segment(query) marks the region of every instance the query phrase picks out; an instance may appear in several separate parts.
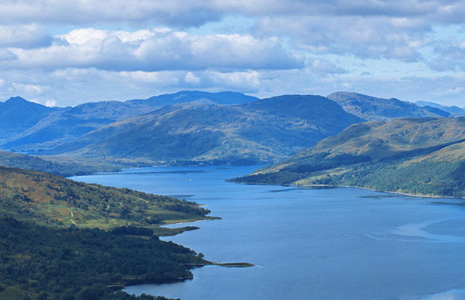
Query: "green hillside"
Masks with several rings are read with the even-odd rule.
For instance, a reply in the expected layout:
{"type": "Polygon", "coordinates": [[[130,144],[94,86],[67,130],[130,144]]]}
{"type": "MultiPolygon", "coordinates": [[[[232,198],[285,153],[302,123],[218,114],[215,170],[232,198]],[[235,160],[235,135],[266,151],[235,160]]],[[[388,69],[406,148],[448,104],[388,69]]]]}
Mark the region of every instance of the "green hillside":
{"type": "Polygon", "coordinates": [[[465,197],[465,118],[461,117],[454,119],[443,118],[437,119],[400,119],[387,122],[373,122],[353,125],[336,136],[325,139],[313,147],[299,153],[290,159],[278,164],[257,171],[253,174],[235,180],[241,182],[256,183],[302,185],[331,185],[363,187],[383,191],[410,193],[420,195],[465,197]]]}
{"type": "Polygon", "coordinates": [[[431,117],[451,117],[450,113],[441,109],[441,107],[434,107],[428,106],[422,107],[413,103],[393,98],[389,99],[378,98],[366,95],[349,92],[337,92],[329,95],[327,97],[342,106],[344,110],[357,116],[367,121],[375,121],[373,120],[384,121],[391,120],[397,118],[422,117],[420,118],[431,117]]]}
{"type": "Polygon", "coordinates": [[[10,140],[19,137],[24,132],[36,124],[42,119],[45,118],[51,114],[59,112],[62,108],[50,108],[36,103],[30,102],[20,97],[13,97],[4,102],[0,102],[0,145],[10,140]]]}
{"type": "Polygon", "coordinates": [[[0,167],[0,213],[9,215],[20,220],[33,221],[46,225],[61,226],[75,226],[83,228],[93,228],[110,229],[120,226],[132,225],[151,229],[158,233],[170,233],[169,229],[159,227],[164,224],[181,221],[191,221],[205,219],[209,211],[194,203],[163,196],[157,196],[127,189],[120,189],[91,184],[86,184],[67,179],[62,177],[35,171],[0,167]]]}
{"type": "Polygon", "coordinates": [[[75,142],[56,148],[53,154],[62,154],[80,157],[146,160],[156,162],[169,162],[251,164],[277,161],[315,144],[325,137],[336,134],[348,126],[362,120],[346,112],[337,103],[320,96],[307,96],[289,95],[260,100],[239,105],[220,106],[209,101],[205,101],[169,106],[148,114],[108,125],[85,136],[75,142]]]}
{"type": "MultiPolygon", "coordinates": [[[[65,108],[49,108],[17,97],[0,104],[0,115],[4,117],[0,123],[0,147],[6,150],[37,155],[68,155],[74,158],[92,158],[119,164],[133,163],[161,164],[194,164],[205,163],[238,165],[277,162],[315,144],[326,137],[335,135],[350,125],[367,120],[387,120],[404,117],[448,117],[456,115],[430,105],[422,107],[412,103],[395,99],[384,99],[354,93],[338,92],[325,97],[308,95],[284,95],[261,100],[239,93],[228,92],[214,93],[195,91],[182,91],[172,94],[161,95],[142,100],[92,102],[65,108]]],[[[68,175],[62,170],[54,173],[68,175]]]]}
{"type": "Polygon", "coordinates": [[[54,228],[41,226],[28,222],[21,222],[9,217],[0,216],[0,299],[19,300],[25,299],[92,300],[168,300],[163,297],[143,296],[137,297],[121,292],[115,292],[127,284],[151,283],[183,280],[193,278],[190,270],[194,267],[209,264],[193,251],[173,243],[164,242],[155,237],[145,239],[121,235],[96,229],[62,228],[54,228]]]}
{"type": "Polygon", "coordinates": [[[61,157],[43,157],[31,156],[23,154],[4,151],[0,151],[0,166],[11,167],[25,169],[30,169],[62,176],[72,176],[88,174],[107,171],[115,171],[119,170],[118,166],[114,165],[110,163],[101,161],[83,160],[74,159],[72,160],[61,157]]]}
{"type": "MultiPolygon", "coordinates": [[[[183,280],[192,278],[190,268],[211,264],[193,251],[173,243],[161,241],[157,236],[175,234],[196,227],[187,227],[176,229],[162,228],[163,224],[209,219],[208,211],[195,203],[163,196],[152,195],[127,189],[120,189],[78,182],[54,175],[28,170],[0,167],[0,299],[136,299],[136,297],[115,291],[128,284],[148,283],[183,280]]],[[[142,296],[137,299],[165,299],[149,296],[142,296]]]]}
{"type": "Polygon", "coordinates": [[[4,103],[0,102],[0,144],[3,149],[11,150],[17,152],[26,152],[32,154],[37,154],[75,140],[92,131],[108,124],[148,113],[165,106],[180,103],[185,103],[200,100],[209,100],[219,104],[239,104],[257,100],[257,98],[238,93],[228,92],[214,93],[191,91],[183,91],[176,93],[157,96],[142,100],[129,100],[124,102],[116,101],[105,101],[84,103],[74,107],[58,108],[51,108],[27,101],[19,97],[12,98],[4,103]]]}

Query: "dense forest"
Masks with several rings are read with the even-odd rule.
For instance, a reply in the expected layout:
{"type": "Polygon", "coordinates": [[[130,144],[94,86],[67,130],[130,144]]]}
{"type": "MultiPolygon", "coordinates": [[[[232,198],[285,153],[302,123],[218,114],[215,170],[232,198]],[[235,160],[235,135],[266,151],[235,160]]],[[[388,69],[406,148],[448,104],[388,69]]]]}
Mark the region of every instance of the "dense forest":
{"type": "MultiPolygon", "coordinates": [[[[80,229],[76,227],[62,228],[51,228],[27,222],[22,222],[10,217],[0,217],[0,299],[64,299],[68,300],[117,299],[137,299],[122,292],[114,293],[124,285],[140,283],[174,281],[192,278],[189,269],[207,264],[202,255],[170,242],[161,241],[155,236],[144,239],[96,229],[80,229]]],[[[150,296],[136,298],[139,299],[157,299],[150,296]]]]}
{"type": "Polygon", "coordinates": [[[369,188],[374,190],[430,196],[440,196],[465,197],[465,161],[438,161],[418,160],[418,156],[406,157],[402,158],[398,157],[374,161],[363,156],[355,157],[346,154],[339,157],[324,159],[324,155],[319,155],[321,160],[306,164],[289,165],[276,172],[267,173],[258,171],[253,174],[231,180],[234,181],[255,184],[272,184],[305,186],[314,185],[347,186],[369,188]]]}
{"type": "Polygon", "coordinates": [[[424,162],[408,163],[403,166],[387,162],[382,162],[375,164],[360,165],[347,172],[341,174],[331,175],[315,180],[314,184],[364,187],[380,191],[390,191],[404,193],[409,193],[418,195],[439,196],[465,197],[465,162],[446,162],[424,162]]]}
{"type": "Polygon", "coordinates": [[[233,179],[233,181],[260,184],[303,185],[303,186],[316,185],[347,186],[370,188],[374,190],[431,196],[465,197],[465,117],[453,119],[400,119],[387,122],[373,122],[354,125],[335,136],[323,140],[315,146],[301,152],[289,159],[277,164],[266,167],[244,177],[233,179]]]}
{"type": "Polygon", "coordinates": [[[135,297],[119,291],[124,285],[154,282],[183,280],[193,278],[189,269],[211,263],[203,260],[203,256],[176,244],[159,240],[158,236],[178,233],[194,227],[174,229],[160,227],[167,223],[208,219],[209,210],[202,208],[196,203],[164,196],[153,195],[127,189],[120,189],[78,182],[54,175],[30,170],[0,167],[0,299],[159,299],[165,298],[148,296],[135,297]]]}

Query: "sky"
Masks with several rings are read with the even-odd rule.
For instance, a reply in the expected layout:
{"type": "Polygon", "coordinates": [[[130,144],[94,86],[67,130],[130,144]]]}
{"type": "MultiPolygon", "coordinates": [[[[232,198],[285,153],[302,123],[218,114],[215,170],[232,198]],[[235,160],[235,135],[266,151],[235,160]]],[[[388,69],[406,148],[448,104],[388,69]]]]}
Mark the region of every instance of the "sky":
{"type": "Polygon", "coordinates": [[[445,105],[465,106],[465,1],[461,0],[237,0],[130,0],[0,0],[0,102],[16,95],[49,106],[73,106],[90,101],[141,99],[182,90],[227,91],[241,92],[261,98],[285,94],[315,94],[324,96],[336,91],[350,91],[385,98],[396,98],[407,101],[430,101],[445,105]]]}

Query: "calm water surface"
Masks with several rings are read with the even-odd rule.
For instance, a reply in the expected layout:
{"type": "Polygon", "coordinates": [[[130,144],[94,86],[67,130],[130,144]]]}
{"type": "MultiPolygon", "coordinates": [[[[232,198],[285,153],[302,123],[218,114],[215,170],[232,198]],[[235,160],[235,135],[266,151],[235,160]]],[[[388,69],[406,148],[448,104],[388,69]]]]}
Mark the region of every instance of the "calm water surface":
{"type": "Polygon", "coordinates": [[[347,188],[327,189],[302,189],[274,186],[256,186],[228,183],[224,180],[251,172],[255,167],[222,168],[218,167],[162,167],[128,170],[121,172],[76,177],[72,179],[119,187],[126,187],[152,193],[174,196],[204,204],[223,220],[196,222],[200,230],[188,232],[168,239],[202,253],[210,260],[220,262],[250,262],[257,266],[250,268],[205,267],[193,270],[195,279],[181,283],[126,287],[127,293],[138,294],[144,293],[186,300],[249,299],[421,299],[465,299],[465,206],[459,205],[465,200],[415,198],[347,188]]]}

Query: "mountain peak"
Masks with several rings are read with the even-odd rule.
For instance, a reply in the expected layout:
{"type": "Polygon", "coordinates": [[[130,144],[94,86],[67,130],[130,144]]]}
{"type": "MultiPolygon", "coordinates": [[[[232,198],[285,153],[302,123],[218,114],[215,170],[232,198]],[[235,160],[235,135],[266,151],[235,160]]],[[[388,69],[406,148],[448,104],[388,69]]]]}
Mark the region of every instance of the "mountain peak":
{"type": "Polygon", "coordinates": [[[28,101],[23,98],[19,96],[14,96],[16,97],[11,97],[6,101],[4,102],[7,103],[25,103],[25,102],[29,103],[29,101],[28,101]]]}

